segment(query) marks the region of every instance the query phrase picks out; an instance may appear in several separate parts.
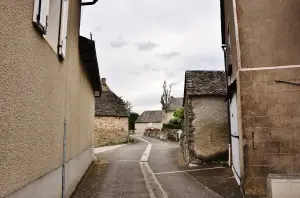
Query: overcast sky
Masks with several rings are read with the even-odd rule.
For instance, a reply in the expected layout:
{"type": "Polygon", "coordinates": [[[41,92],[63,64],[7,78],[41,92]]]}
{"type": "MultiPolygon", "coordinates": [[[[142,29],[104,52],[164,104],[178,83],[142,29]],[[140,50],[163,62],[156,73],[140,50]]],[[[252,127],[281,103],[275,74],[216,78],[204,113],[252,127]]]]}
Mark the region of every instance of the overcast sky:
{"type": "Polygon", "coordinates": [[[101,78],[107,78],[107,84],[117,95],[121,96],[125,99],[131,101],[134,106],[134,111],[141,113],[145,110],[154,110],[161,109],[160,100],[164,80],[173,84],[172,95],[176,97],[183,97],[184,83],[184,76],[185,70],[223,70],[223,54],[221,48],[220,11],[219,0],[99,0],[97,4],[92,6],[84,6],[82,10],[81,33],[84,36],[89,37],[91,31],[96,44],[97,56],[101,78]]]}

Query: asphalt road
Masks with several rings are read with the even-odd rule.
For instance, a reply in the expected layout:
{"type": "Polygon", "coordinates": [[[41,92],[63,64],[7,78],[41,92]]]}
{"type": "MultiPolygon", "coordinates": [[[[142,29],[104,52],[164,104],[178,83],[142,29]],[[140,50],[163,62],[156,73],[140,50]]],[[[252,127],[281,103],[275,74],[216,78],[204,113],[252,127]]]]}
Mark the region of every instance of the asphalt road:
{"type": "MultiPolygon", "coordinates": [[[[148,143],[136,138],[137,142],[120,147],[112,150],[97,154],[98,164],[103,165],[103,167],[96,177],[94,173],[89,173],[79,186],[72,198],[82,197],[99,198],[147,198],[151,197],[149,193],[148,189],[151,184],[151,181],[146,181],[142,169],[141,170],[140,160],[148,144],[148,143]],[[85,181],[90,184],[84,185],[85,181]]],[[[155,175],[161,188],[159,189],[157,185],[151,189],[155,191],[151,195],[159,195],[155,197],[163,197],[161,193],[155,193],[161,190],[170,198],[209,198],[220,197],[218,194],[208,189],[186,172],[178,167],[176,160],[172,153],[179,149],[179,144],[164,142],[152,138],[142,137],[144,139],[153,144],[149,156],[148,163],[153,172],[151,175],[155,175]]]]}

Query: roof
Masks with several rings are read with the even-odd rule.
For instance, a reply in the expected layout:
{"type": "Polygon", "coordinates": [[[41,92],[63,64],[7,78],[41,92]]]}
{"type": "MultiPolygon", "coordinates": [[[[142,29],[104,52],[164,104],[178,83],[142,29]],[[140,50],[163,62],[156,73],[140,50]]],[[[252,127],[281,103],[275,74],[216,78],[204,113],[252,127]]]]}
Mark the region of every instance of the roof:
{"type": "Polygon", "coordinates": [[[144,111],[138,118],[135,123],[158,123],[162,122],[165,116],[165,112],[162,110],[155,110],[153,111],[144,111]]]}
{"type": "Polygon", "coordinates": [[[95,100],[95,115],[98,116],[103,116],[122,117],[128,117],[128,113],[124,103],[122,99],[115,94],[115,93],[110,90],[105,81],[103,82],[102,80],[102,92],[100,97],[96,97],[95,100]]]}
{"type": "Polygon", "coordinates": [[[101,91],[101,87],[99,71],[96,52],[95,43],[94,41],[81,36],[79,38],[79,43],[80,59],[82,64],[86,71],[90,82],[94,91],[101,91]]]}
{"type": "Polygon", "coordinates": [[[222,95],[226,96],[226,85],[225,72],[223,71],[186,71],[185,76],[185,95],[222,95]]]}
{"type": "Polygon", "coordinates": [[[170,102],[169,110],[172,111],[176,110],[177,109],[182,107],[183,105],[183,97],[179,98],[177,98],[171,97],[170,102]]]}

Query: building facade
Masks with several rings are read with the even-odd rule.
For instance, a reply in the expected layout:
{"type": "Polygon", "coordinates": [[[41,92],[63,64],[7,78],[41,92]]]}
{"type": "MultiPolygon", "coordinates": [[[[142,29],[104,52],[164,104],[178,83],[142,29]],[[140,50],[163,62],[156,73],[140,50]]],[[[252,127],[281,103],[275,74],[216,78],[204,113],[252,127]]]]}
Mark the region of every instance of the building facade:
{"type": "Polygon", "coordinates": [[[155,128],[161,130],[163,126],[165,119],[165,112],[162,110],[154,110],[150,111],[144,111],[138,118],[135,123],[136,133],[143,133],[145,132],[147,128],[155,128]]]}
{"type": "Polygon", "coordinates": [[[228,130],[227,103],[225,102],[226,96],[226,92],[225,73],[221,71],[186,71],[185,76],[184,107],[185,112],[184,123],[183,138],[181,144],[185,160],[189,163],[198,160],[204,161],[223,160],[228,159],[228,143],[229,145],[228,130]]]}
{"type": "Polygon", "coordinates": [[[113,92],[108,86],[105,78],[101,78],[102,91],[101,96],[96,98],[95,118],[94,147],[104,146],[118,144],[127,142],[128,138],[128,113],[124,101],[113,92]]]}
{"type": "Polygon", "coordinates": [[[0,197],[7,197],[11,198],[18,197],[26,198],[39,197],[69,197],[93,160],[94,95],[95,91],[100,91],[99,69],[97,65],[90,65],[91,70],[87,70],[87,65],[80,60],[79,38],[81,1],[63,0],[65,1],[27,0],[21,1],[1,0],[0,5],[0,25],[1,29],[0,34],[0,85],[0,127],[0,197]]]}
{"type": "Polygon", "coordinates": [[[236,179],[246,197],[300,197],[300,192],[290,179],[290,175],[300,174],[300,101],[300,58],[299,54],[300,46],[300,38],[298,34],[300,27],[299,14],[300,2],[296,0],[275,1],[221,0],[222,37],[223,47],[225,53],[227,78],[229,91],[231,134],[232,156],[232,168],[236,179]],[[281,178],[276,180],[272,177],[281,178]]]}
{"type": "Polygon", "coordinates": [[[175,117],[173,115],[175,111],[176,110],[180,108],[183,108],[183,98],[181,97],[176,98],[172,96],[171,95],[169,107],[166,113],[164,123],[168,123],[168,122],[175,117]]]}

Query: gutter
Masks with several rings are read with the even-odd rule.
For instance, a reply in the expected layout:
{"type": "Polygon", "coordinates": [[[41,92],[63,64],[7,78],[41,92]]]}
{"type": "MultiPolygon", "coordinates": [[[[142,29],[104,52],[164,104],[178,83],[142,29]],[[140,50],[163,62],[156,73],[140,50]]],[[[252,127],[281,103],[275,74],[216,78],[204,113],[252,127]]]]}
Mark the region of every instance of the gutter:
{"type": "Polygon", "coordinates": [[[95,4],[99,1],[98,0],[94,0],[91,2],[82,2],[81,5],[82,6],[94,5],[95,4]]]}

